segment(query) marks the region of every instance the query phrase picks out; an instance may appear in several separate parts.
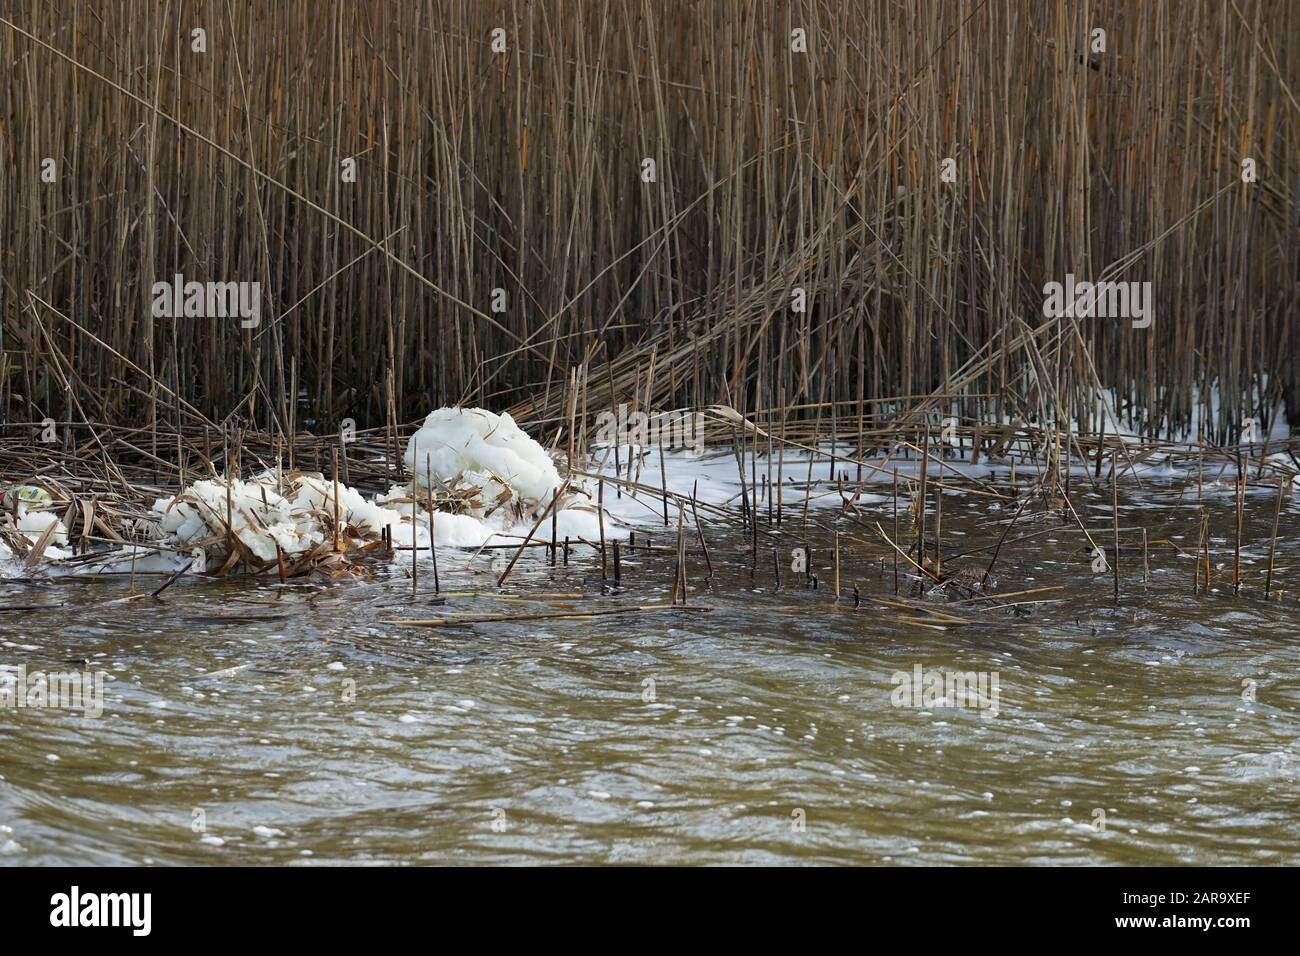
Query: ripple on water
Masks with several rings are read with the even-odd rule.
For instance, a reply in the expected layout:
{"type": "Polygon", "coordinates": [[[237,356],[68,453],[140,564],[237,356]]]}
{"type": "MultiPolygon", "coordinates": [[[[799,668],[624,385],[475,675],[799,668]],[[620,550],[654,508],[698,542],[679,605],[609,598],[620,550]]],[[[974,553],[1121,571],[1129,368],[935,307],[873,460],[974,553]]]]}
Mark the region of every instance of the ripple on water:
{"type": "MultiPolygon", "coordinates": [[[[1192,562],[1153,543],[1150,580],[1143,584],[1139,558],[1123,554],[1121,601],[1094,575],[1070,525],[1011,546],[998,561],[999,591],[1057,588],[1025,597],[1053,601],[935,631],[870,598],[893,599],[891,568],[846,546],[842,578],[868,599],[860,609],[831,605],[831,541],[815,526],[807,531],[818,590],[788,572],[774,590],[768,554],[754,571],[747,537],[720,525],[708,529],[714,576],[690,563],[691,599],[715,608],[709,614],[628,616],[428,630],[379,626],[378,619],[408,614],[410,580],[379,578],[363,586],[268,588],[240,582],[177,582],[165,607],[90,606],[121,593],[123,582],[56,586],[70,607],[0,618],[0,682],[11,686],[18,670],[84,660],[110,674],[102,719],[55,711],[13,713],[7,732],[30,759],[7,764],[0,787],[0,856],[28,863],[241,863],[546,862],[1297,863],[1300,825],[1293,811],[1296,781],[1295,600],[1262,602],[1257,582],[1234,601],[1229,568],[1213,571],[1218,594],[1191,596],[1192,562]],[[990,718],[945,696],[922,707],[895,706],[893,675],[915,668],[999,674],[999,712],[990,718]],[[212,622],[212,617],[250,600],[277,621],[212,622]]],[[[976,548],[997,535],[1006,516],[952,494],[945,497],[945,541],[976,548]]],[[[1151,542],[1195,536],[1198,510],[1136,497],[1123,522],[1146,527],[1151,542]]],[[[661,603],[674,572],[670,554],[638,553],[623,594],[580,602],[661,603]]],[[[590,567],[535,569],[519,589],[582,592],[590,567]]],[[[495,578],[448,565],[445,590],[490,592],[495,578]]],[[[448,612],[502,613],[504,601],[453,596],[448,612]]],[[[1215,529],[1231,528],[1231,498],[1207,503],[1215,529]]],[[[1251,514],[1246,539],[1265,540],[1267,521],[1251,514]]],[[[1278,544],[1289,568],[1300,546],[1289,533],[1278,544]]],[[[963,615],[973,609],[934,598],[926,606],[963,615]]],[[[805,542],[796,524],[773,542],[805,542]]],[[[843,534],[873,538],[844,519],[843,534]]]]}

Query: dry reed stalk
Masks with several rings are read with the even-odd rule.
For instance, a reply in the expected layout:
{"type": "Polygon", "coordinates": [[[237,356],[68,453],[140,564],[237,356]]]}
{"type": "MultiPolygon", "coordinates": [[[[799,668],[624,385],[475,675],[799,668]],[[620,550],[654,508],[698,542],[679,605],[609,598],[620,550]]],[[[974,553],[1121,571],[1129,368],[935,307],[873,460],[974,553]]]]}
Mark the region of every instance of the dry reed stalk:
{"type": "Polygon", "coordinates": [[[340,549],[340,524],[341,526],[339,470],[337,450],[335,448],[332,455],[332,496],[333,500],[332,511],[333,550],[337,553],[340,549]]]}
{"type": "MultiPolygon", "coordinates": [[[[599,532],[600,576],[603,581],[607,576],[606,543],[605,527],[604,492],[605,483],[603,479],[598,482],[598,495],[597,504],[599,532]]],[[[552,515],[554,521],[554,511],[552,515]]]]}
{"type": "Polygon", "coordinates": [[[1210,590],[1211,570],[1209,547],[1209,530],[1208,513],[1203,511],[1201,522],[1201,534],[1202,562],[1204,578],[1203,585],[1203,594],[1208,595],[1210,590]]]}
{"type": "MultiPolygon", "coordinates": [[[[893,494],[892,498],[893,526],[894,538],[899,538],[899,496],[900,492],[897,469],[893,474],[893,494]]],[[[896,552],[893,556],[893,591],[896,596],[899,592],[899,579],[897,555],[896,552]]]]}
{"type": "Polygon", "coordinates": [[[1142,527],[1143,557],[1143,584],[1149,583],[1150,573],[1148,555],[1148,538],[1147,529],[1142,527]]]}
{"type": "MultiPolygon", "coordinates": [[[[502,587],[509,576],[518,559],[545,519],[556,509],[559,497],[566,493],[570,482],[567,478],[559,489],[554,493],[550,502],[535,521],[530,530],[516,550],[508,564],[499,577],[496,584],[498,588],[502,587]]],[[[569,539],[566,535],[564,542],[564,565],[567,566],[569,553],[569,539]]]]}
{"type": "MultiPolygon", "coordinates": [[[[1267,430],[1277,399],[1300,408],[1294,293],[1298,119],[1286,0],[1243,5],[1187,0],[1173,17],[1138,5],[1108,5],[1104,19],[1125,50],[1084,58],[1080,8],[1015,0],[999,3],[679,5],[663,18],[636,0],[612,0],[595,19],[584,3],[340,5],[324,18],[309,0],[170,5],[114,0],[105,9],[35,0],[0,16],[0,46],[16,72],[0,89],[0,151],[13,169],[0,209],[0,422],[98,422],[144,429],[139,451],[164,469],[169,435],[239,416],[283,445],[291,471],[302,464],[301,421],[332,434],[343,417],[383,428],[387,478],[404,473],[398,452],[401,424],[458,399],[510,410],[529,428],[567,428],[571,463],[586,447],[591,377],[639,409],[705,407],[722,400],[821,441],[820,412],[864,454],[871,427],[950,406],[992,436],[1005,416],[1059,423],[1037,442],[1055,473],[1062,411],[1083,406],[1078,436],[1100,464],[1115,415],[1129,416],[1146,440],[1162,422],[1222,448],[1251,413],[1267,430]],[[1153,282],[1156,324],[1035,322],[1040,285],[1067,272],[1153,282]],[[152,317],[150,285],[179,272],[192,279],[261,281],[264,320],[253,329],[152,317]],[[198,22],[223,33],[202,58],[157,40],[198,22]],[[792,21],[810,26],[808,55],[783,49],[792,21]],[[959,182],[941,185],[933,159],[956,154],[959,182]],[[516,23],[504,55],[487,46],[489,29],[516,23]],[[1256,184],[1240,183],[1233,165],[1248,155],[1260,165],[1256,184]],[[485,289],[508,292],[507,312],[491,312],[485,289]],[[57,180],[40,182],[41,159],[56,160],[57,180]],[[654,183],[637,175],[646,156],[657,159],[654,183]],[[804,313],[789,308],[796,286],[808,296],[804,313]],[[354,183],[339,175],[344,159],[358,164],[354,183]],[[1114,411],[1096,405],[1113,388],[1114,411]]],[[[781,523],[782,474],[778,459],[775,511],[781,523]]]]}
{"type": "Polygon", "coordinates": [[[1285,490],[1289,485],[1289,481],[1278,478],[1278,488],[1275,501],[1275,511],[1271,534],[1264,596],[1265,600],[1269,600],[1271,596],[1276,548],[1280,517],[1285,490]]]}
{"type": "MultiPolygon", "coordinates": [[[[429,548],[434,580],[434,595],[440,594],[440,581],[435,534],[435,519],[436,513],[432,484],[428,483],[426,487],[426,508],[428,515],[429,548]]],[[[431,455],[426,453],[426,475],[432,476],[431,455]]],[[[411,549],[415,550],[414,531],[411,549]]],[[[412,524],[414,529],[414,511],[412,517],[412,524]]]]}
{"type": "Polygon", "coordinates": [[[707,571],[706,580],[712,580],[714,571],[708,547],[704,534],[702,523],[699,517],[697,503],[698,481],[693,484],[691,503],[693,518],[701,548],[706,564],[707,571]]]}
{"type": "Polygon", "coordinates": [[[413,472],[411,482],[412,493],[411,516],[411,561],[412,601],[418,596],[418,570],[416,538],[415,497],[415,488],[418,478],[418,442],[412,437],[412,452],[413,472]]]}
{"type": "Polygon", "coordinates": [[[557,528],[558,510],[556,507],[556,501],[558,497],[558,489],[552,492],[551,511],[551,529],[549,562],[552,567],[556,566],[557,554],[557,528]]]}
{"type": "Polygon", "coordinates": [[[841,596],[840,573],[841,564],[840,539],[840,533],[836,531],[834,542],[833,564],[834,584],[834,590],[835,600],[838,602],[841,596]]]}
{"type": "Polygon", "coordinates": [[[1233,578],[1233,595],[1239,594],[1241,585],[1241,553],[1243,517],[1243,504],[1246,476],[1241,455],[1237,455],[1237,473],[1234,486],[1235,498],[1235,524],[1233,578]]]}
{"type": "Polygon", "coordinates": [[[937,489],[936,500],[935,531],[935,571],[937,575],[942,576],[942,553],[941,549],[942,533],[943,500],[944,494],[942,485],[937,489]]]}
{"type": "Polygon", "coordinates": [[[1118,499],[1117,495],[1118,479],[1117,456],[1113,452],[1111,469],[1112,515],[1113,545],[1113,558],[1112,563],[1114,599],[1118,602],[1120,594],[1120,556],[1119,533],[1118,499]]]}

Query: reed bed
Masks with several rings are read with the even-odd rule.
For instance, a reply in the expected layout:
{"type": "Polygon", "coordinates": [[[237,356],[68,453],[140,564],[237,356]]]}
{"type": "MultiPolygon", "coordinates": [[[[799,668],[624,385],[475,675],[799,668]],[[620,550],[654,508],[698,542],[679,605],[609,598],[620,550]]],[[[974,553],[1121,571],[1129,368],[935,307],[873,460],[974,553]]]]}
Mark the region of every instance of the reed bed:
{"type": "Polygon", "coordinates": [[[177,463],[176,438],[246,428],[287,449],[350,421],[381,433],[390,458],[400,428],[437,406],[461,401],[511,411],[528,426],[586,431],[597,411],[623,402],[658,409],[717,405],[797,429],[871,434],[941,415],[1048,426],[1078,415],[1082,442],[1105,443],[1096,397],[1107,388],[1150,438],[1175,429],[1214,445],[1236,441],[1246,417],[1268,426],[1277,401],[1300,410],[1296,328],[1300,184],[1296,56],[1300,26],[1286,1],[1153,3],[924,0],[909,3],[446,0],[374,4],[123,0],[73,5],[36,1],[0,6],[0,164],[0,404],[6,443],[34,441],[43,420],[66,424],[93,459],[109,449],[94,428],[130,429],[143,458],[177,463]],[[1043,319],[1041,285],[1065,274],[1152,282],[1155,322],[1146,330],[1115,320],[1043,319]],[[261,322],[153,317],[150,286],[179,273],[192,280],[260,282],[261,322]],[[1106,52],[1091,52],[1090,29],[1106,30],[1106,52]],[[1256,161],[1258,181],[1241,182],[1242,157],[1256,161]],[[805,30],[806,52],[791,50],[793,29],[805,30]],[[939,176],[946,158],[955,159],[956,183],[939,176]],[[202,28],[207,51],[193,51],[191,30],[202,28]]]}

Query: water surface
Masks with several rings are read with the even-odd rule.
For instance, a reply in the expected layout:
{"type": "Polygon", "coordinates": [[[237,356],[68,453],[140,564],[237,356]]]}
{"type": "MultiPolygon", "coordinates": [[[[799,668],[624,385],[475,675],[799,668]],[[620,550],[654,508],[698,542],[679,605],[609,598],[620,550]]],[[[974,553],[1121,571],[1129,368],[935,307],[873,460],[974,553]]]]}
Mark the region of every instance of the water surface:
{"type": "MultiPolygon", "coordinates": [[[[985,611],[931,597],[926,603],[974,623],[927,628],[867,599],[893,597],[892,561],[873,524],[893,530],[890,504],[860,507],[855,520],[818,509],[805,533],[796,507],[780,529],[763,527],[756,571],[749,534],[713,523],[706,527],[715,575],[707,582],[701,554],[689,556],[690,601],[713,610],[420,629],[381,624],[387,618],[590,610],[667,602],[674,564],[669,552],[626,554],[623,591],[603,596],[590,553],[550,570],[536,553],[522,560],[506,586],[514,595],[580,594],[582,598],[504,599],[490,593],[506,558],[442,554],[447,607],[432,606],[427,566],[416,602],[403,568],[382,568],[369,581],[278,584],[264,579],[180,580],[161,599],[102,605],[129,592],[127,580],[0,584],[0,605],[45,604],[49,609],[0,612],[0,666],[70,670],[80,660],[109,675],[101,718],[54,710],[0,710],[0,862],[12,864],[637,863],[1294,864],[1299,861],[1297,680],[1300,567],[1295,504],[1283,511],[1277,561],[1281,600],[1261,599],[1273,499],[1257,493],[1247,498],[1243,594],[1231,595],[1232,495],[1209,499],[1215,570],[1211,595],[1193,596],[1192,559],[1153,542],[1144,584],[1139,530],[1194,550],[1199,512],[1194,490],[1151,483],[1122,497],[1122,596],[1117,604],[1076,526],[1026,512],[1011,535],[1040,534],[1006,547],[995,571],[997,593],[1060,587],[1006,601],[1057,601],[985,611]],[[998,675],[997,716],[972,706],[895,707],[893,675],[920,667],[998,675]],[[862,607],[833,603],[832,528],[843,534],[842,590],[858,585],[862,607]],[[791,570],[791,549],[807,541],[818,588],[791,570]],[[772,547],[783,563],[782,588],[773,586],[772,547]]],[[[942,544],[949,553],[993,544],[1010,512],[973,495],[945,497],[942,544]]],[[[1109,493],[1075,490],[1074,503],[1097,537],[1109,534],[1109,493]]],[[[979,575],[989,552],[947,563],[979,575]]]]}

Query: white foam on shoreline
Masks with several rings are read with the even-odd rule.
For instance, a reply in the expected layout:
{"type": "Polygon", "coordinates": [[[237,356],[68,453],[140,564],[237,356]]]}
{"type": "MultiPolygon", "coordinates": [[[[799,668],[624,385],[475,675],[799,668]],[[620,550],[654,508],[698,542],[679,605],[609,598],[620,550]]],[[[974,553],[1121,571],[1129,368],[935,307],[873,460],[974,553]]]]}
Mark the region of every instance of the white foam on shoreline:
{"type": "Polygon", "coordinates": [[[478,488],[486,499],[496,501],[503,495],[516,499],[528,508],[535,508],[548,502],[560,485],[560,478],[551,457],[542,446],[519,428],[509,414],[497,415],[480,408],[440,408],[430,413],[423,424],[408,442],[403,459],[407,470],[412,473],[419,488],[450,489],[462,483],[478,488]]]}
{"type": "MultiPolygon", "coordinates": [[[[509,418],[479,409],[442,408],[432,412],[406,445],[404,460],[413,480],[370,498],[340,483],[336,501],[333,481],[319,474],[263,472],[246,480],[201,480],[153,505],[154,540],[105,553],[90,569],[102,572],[173,571],[190,562],[194,572],[218,567],[226,560],[226,514],[240,545],[264,564],[275,564],[278,549],[287,561],[309,553],[331,539],[336,506],[342,532],[375,539],[388,530],[396,547],[417,549],[417,560],[429,560],[430,526],[436,548],[471,549],[522,542],[563,482],[550,454],[509,418]],[[426,510],[430,491],[442,501],[455,500],[457,511],[426,510]]],[[[600,477],[634,479],[640,487],[630,490],[608,480],[604,490],[604,538],[609,541],[625,538],[633,528],[664,528],[663,491],[736,513],[743,491],[780,481],[783,506],[816,508],[878,505],[890,501],[894,480],[915,481],[922,463],[916,451],[896,447],[890,455],[876,448],[858,465],[856,448],[844,442],[820,444],[816,453],[790,448],[769,462],[766,438],[759,438],[756,460],[745,445],[738,462],[735,448],[714,448],[699,457],[688,451],[664,451],[651,447],[634,447],[630,477],[627,446],[620,447],[617,469],[612,448],[595,446],[589,478],[570,484],[557,514],[538,525],[536,538],[550,541],[553,523],[557,540],[597,542],[602,531],[595,488],[600,477]]],[[[1013,470],[1026,482],[1038,478],[1044,459],[1028,457],[1029,433],[1022,424],[1011,421],[1018,459],[972,462],[969,449],[933,433],[928,471],[931,479],[1004,480],[1013,470]]],[[[1148,453],[1134,430],[1107,433],[1133,452],[1119,455],[1121,474],[1156,479],[1196,478],[1196,463],[1171,451],[1148,453]]],[[[57,525],[45,557],[56,574],[69,534],[45,503],[19,503],[17,529],[34,542],[51,523],[57,525]]],[[[1264,460],[1279,476],[1296,475],[1300,468],[1288,453],[1273,453],[1264,460]]],[[[1291,434],[1279,409],[1268,441],[1287,441],[1291,434]]],[[[18,573],[10,551],[0,541],[0,575],[18,573]]],[[[1087,480],[1094,468],[1074,459],[1067,465],[1072,476],[1087,480]]],[[[1206,487],[1215,488],[1217,465],[1205,470],[1206,487]]],[[[675,527],[677,504],[668,501],[668,523],[675,527]]],[[[410,561],[408,551],[395,553],[394,561],[410,561]]],[[[688,504],[685,519],[694,520],[688,504]]]]}
{"type": "MultiPolygon", "coordinates": [[[[228,557],[227,522],[242,548],[269,566],[277,561],[277,550],[286,561],[309,554],[332,538],[336,512],[341,535],[351,531],[362,538],[379,538],[387,529],[396,548],[416,548],[416,560],[429,561],[430,534],[437,548],[468,549],[522,542],[562,483],[551,456],[506,415],[495,415],[484,410],[443,408],[432,412],[406,445],[404,460],[413,480],[369,499],[349,485],[335,483],[319,473],[278,474],[269,470],[246,480],[198,480],[173,497],[160,499],[153,505],[155,549],[145,544],[110,551],[92,567],[99,572],[176,571],[190,560],[195,570],[218,568],[228,557]],[[458,511],[428,509],[429,495],[456,500],[458,511]]],[[[553,521],[557,539],[596,541],[600,535],[600,518],[585,489],[572,486],[553,521]]],[[[607,512],[605,535],[608,541],[628,534],[607,512]]],[[[548,518],[536,534],[549,540],[553,523],[548,518]]],[[[394,553],[393,561],[410,561],[410,551],[394,553]]]]}
{"type": "MultiPolygon", "coordinates": [[[[49,528],[53,527],[42,557],[42,561],[55,561],[66,557],[68,553],[64,549],[68,542],[68,531],[60,518],[54,512],[39,509],[48,505],[49,495],[43,495],[43,499],[36,502],[16,500],[15,515],[4,519],[12,529],[23,535],[30,543],[35,544],[49,528]]],[[[20,575],[25,571],[5,542],[0,539],[0,578],[20,575]]]]}

